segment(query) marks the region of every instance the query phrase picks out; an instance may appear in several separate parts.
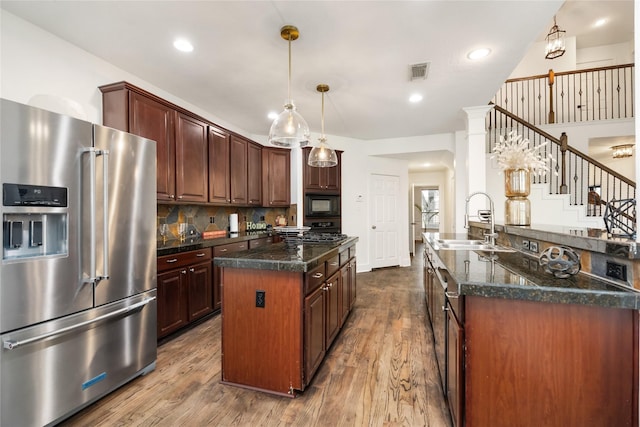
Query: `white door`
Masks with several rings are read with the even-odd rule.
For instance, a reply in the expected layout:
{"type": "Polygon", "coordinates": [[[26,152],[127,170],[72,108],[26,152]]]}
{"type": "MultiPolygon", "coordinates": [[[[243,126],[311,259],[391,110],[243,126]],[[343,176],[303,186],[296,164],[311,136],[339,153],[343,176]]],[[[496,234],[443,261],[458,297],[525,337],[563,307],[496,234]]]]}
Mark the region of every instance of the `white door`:
{"type": "Polygon", "coordinates": [[[372,268],[379,268],[399,265],[398,245],[399,239],[399,225],[398,211],[399,195],[400,191],[399,186],[399,176],[380,175],[372,174],[370,178],[371,198],[371,216],[372,268]]]}

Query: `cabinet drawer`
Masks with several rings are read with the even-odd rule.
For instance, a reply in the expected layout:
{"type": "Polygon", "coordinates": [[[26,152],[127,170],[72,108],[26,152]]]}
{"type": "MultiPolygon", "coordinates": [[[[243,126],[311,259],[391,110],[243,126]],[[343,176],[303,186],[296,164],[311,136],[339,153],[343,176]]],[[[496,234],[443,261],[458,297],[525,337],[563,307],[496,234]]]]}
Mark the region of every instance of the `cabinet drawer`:
{"type": "Polygon", "coordinates": [[[336,255],[330,258],[326,261],[326,272],[327,276],[331,276],[333,274],[338,270],[340,266],[339,256],[337,253],[336,255]]]}
{"type": "Polygon", "coordinates": [[[349,250],[350,249],[346,248],[342,250],[341,250],[339,254],[339,261],[340,267],[344,266],[348,261],[350,257],[349,250]]]}
{"type": "Polygon", "coordinates": [[[211,259],[211,248],[204,248],[204,249],[186,252],[158,257],[157,262],[157,271],[159,272],[185,266],[191,264],[197,263],[211,259]]]}
{"type": "Polygon", "coordinates": [[[315,268],[305,274],[305,295],[309,294],[319,287],[326,279],[325,263],[322,263],[315,268]]]}
{"type": "Polygon", "coordinates": [[[228,253],[236,252],[246,250],[249,248],[248,241],[244,241],[217,246],[213,247],[213,257],[219,256],[223,256],[228,253]]]}

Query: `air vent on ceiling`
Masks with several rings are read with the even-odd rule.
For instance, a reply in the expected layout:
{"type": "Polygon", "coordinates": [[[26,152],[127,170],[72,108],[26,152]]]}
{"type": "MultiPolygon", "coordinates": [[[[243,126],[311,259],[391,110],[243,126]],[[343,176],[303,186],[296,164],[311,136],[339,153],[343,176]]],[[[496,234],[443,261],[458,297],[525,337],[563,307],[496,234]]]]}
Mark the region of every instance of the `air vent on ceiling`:
{"type": "Polygon", "coordinates": [[[427,77],[430,64],[428,61],[423,63],[419,63],[410,65],[410,81],[419,80],[425,80],[427,77]]]}

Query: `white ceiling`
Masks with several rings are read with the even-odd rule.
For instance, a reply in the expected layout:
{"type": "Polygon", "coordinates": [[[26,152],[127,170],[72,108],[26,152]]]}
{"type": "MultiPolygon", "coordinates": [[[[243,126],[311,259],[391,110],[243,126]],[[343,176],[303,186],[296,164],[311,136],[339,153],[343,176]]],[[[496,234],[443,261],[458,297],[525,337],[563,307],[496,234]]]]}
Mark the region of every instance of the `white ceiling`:
{"type": "MultiPolygon", "coordinates": [[[[271,120],[266,117],[269,111],[280,111],[287,96],[287,42],[280,37],[280,28],[288,23],[300,29],[300,38],[292,43],[292,98],[313,132],[319,133],[321,95],[315,90],[318,83],[327,83],[331,89],[325,96],[325,130],[327,134],[369,140],[435,134],[464,128],[463,107],[486,104],[520,61],[531,44],[545,36],[556,12],[559,26],[577,36],[578,48],[627,41],[633,33],[633,1],[568,1],[559,12],[562,0],[466,1],[134,1],[2,1],[2,8],[171,93],[254,135],[267,135],[271,120]],[[430,61],[429,78],[421,81],[409,81],[409,64],[430,61]],[[177,36],[192,40],[196,50],[187,54],[175,50],[171,44],[177,36]],[[614,24],[594,35],[589,23],[606,13],[614,24]],[[480,47],[488,47],[493,51],[489,57],[475,62],[465,58],[468,51],[480,47]],[[421,93],[425,98],[420,104],[409,104],[408,97],[415,92],[421,93]]],[[[431,153],[431,163],[447,163],[448,157],[431,153]]],[[[412,162],[425,163],[429,160],[412,155],[412,162]]]]}

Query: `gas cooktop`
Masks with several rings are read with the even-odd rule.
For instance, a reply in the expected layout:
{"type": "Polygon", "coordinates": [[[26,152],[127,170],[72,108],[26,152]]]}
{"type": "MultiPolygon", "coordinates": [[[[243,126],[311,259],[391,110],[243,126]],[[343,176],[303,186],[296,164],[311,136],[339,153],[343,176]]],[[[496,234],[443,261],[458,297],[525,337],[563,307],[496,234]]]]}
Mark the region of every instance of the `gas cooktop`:
{"type": "Polygon", "coordinates": [[[334,233],[311,232],[307,232],[302,235],[301,240],[304,243],[332,243],[339,242],[345,240],[348,236],[344,234],[334,233]]]}

